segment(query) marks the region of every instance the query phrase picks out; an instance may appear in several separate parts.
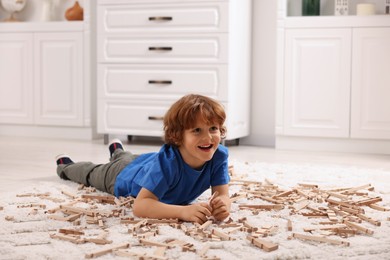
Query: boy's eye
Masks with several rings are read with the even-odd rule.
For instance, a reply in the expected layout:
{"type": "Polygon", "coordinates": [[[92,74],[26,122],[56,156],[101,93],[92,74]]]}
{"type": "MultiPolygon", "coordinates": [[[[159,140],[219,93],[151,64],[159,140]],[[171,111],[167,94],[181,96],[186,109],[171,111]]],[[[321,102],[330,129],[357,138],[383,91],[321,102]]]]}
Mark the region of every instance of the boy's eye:
{"type": "Polygon", "coordinates": [[[201,131],[201,129],[199,128],[195,128],[191,131],[194,133],[200,133],[201,131]]]}
{"type": "Polygon", "coordinates": [[[213,132],[215,132],[219,130],[220,129],[216,126],[214,126],[209,129],[213,132]]]}

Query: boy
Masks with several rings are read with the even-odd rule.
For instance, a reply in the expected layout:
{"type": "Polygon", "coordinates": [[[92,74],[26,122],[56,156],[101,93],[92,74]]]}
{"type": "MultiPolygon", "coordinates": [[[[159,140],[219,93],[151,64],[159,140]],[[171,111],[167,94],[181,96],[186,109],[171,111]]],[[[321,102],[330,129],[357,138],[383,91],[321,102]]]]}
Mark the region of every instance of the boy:
{"type": "Polygon", "coordinates": [[[228,187],[229,178],[228,173],[228,153],[227,148],[219,144],[226,132],[224,125],[226,115],[221,104],[214,100],[204,96],[191,94],[183,97],[173,104],[164,117],[164,143],[159,152],[137,155],[124,151],[122,143],[117,139],[113,140],[109,146],[111,157],[109,163],[97,165],[90,162],[83,162],[75,163],[66,155],[57,155],[57,174],[62,178],[85,184],[117,196],[131,196],[135,197],[133,212],[135,216],[151,218],[176,218],[186,221],[196,222],[201,224],[207,221],[208,217],[212,216],[217,220],[223,220],[229,216],[230,206],[228,187]],[[209,203],[204,202],[189,204],[211,186],[214,197],[209,203]]]}

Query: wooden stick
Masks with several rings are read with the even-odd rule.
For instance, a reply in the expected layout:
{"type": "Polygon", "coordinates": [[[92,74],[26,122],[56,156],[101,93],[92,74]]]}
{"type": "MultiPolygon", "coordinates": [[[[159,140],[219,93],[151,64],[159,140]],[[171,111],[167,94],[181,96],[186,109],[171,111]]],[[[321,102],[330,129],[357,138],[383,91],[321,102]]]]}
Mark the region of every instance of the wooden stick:
{"type": "Polygon", "coordinates": [[[273,196],[272,198],[278,198],[287,196],[293,193],[295,191],[291,190],[287,190],[289,191],[285,191],[273,196]]]}
{"type": "Polygon", "coordinates": [[[77,197],[78,196],[65,190],[61,190],[61,193],[73,199],[76,199],[77,197]]]}
{"type": "Polygon", "coordinates": [[[113,196],[107,196],[95,195],[86,194],[82,195],[82,198],[96,200],[100,202],[101,203],[116,204],[115,201],[115,197],[113,196]]]}
{"type": "Polygon", "coordinates": [[[80,244],[86,242],[78,236],[67,235],[59,234],[51,234],[50,237],[52,238],[68,241],[76,244],[80,244]]]}
{"type": "Polygon", "coordinates": [[[290,219],[288,219],[287,222],[287,229],[288,231],[292,231],[292,223],[290,219]]]}
{"type": "Polygon", "coordinates": [[[74,229],[68,229],[62,228],[57,231],[60,233],[67,234],[78,235],[82,235],[86,234],[82,231],[74,229]]]}
{"type": "Polygon", "coordinates": [[[99,238],[84,238],[85,242],[89,242],[101,245],[107,244],[111,244],[112,242],[112,240],[110,240],[99,238]]]}
{"type": "Polygon", "coordinates": [[[102,250],[96,251],[92,253],[87,253],[85,256],[85,258],[94,258],[110,253],[114,251],[114,250],[121,249],[129,248],[130,246],[130,244],[128,243],[124,243],[122,244],[116,245],[102,250]]]}
{"type": "Polygon", "coordinates": [[[353,215],[359,214],[363,214],[365,213],[364,209],[358,208],[360,209],[355,209],[342,206],[340,206],[340,210],[344,211],[348,213],[355,214],[353,215]]]}
{"type": "Polygon", "coordinates": [[[327,210],[327,215],[330,221],[337,222],[338,220],[336,215],[334,211],[330,209],[327,210]]]}
{"type": "Polygon", "coordinates": [[[272,203],[277,204],[283,204],[284,202],[283,200],[273,199],[273,198],[261,195],[253,195],[254,197],[259,198],[272,203]]]}
{"type": "Polygon", "coordinates": [[[247,194],[239,194],[237,195],[235,194],[231,196],[230,199],[230,200],[232,203],[240,199],[248,197],[247,196],[247,194]]]}
{"type": "Polygon", "coordinates": [[[18,205],[17,208],[30,208],[35,207],[45,209],[46,207],[46,205],[44,204],[31,203],[31,204],[18,205]]]}
{"type": "Polygon", "coordinates": [[[249,223],[247,220],[244,220],[242,223],[244,226],[245,227],[251,230],[251,232],[257,231],[258,229],[258,228],[251,225],[249,223]]]}
{"type": "Polygon", "coordinates": [[[359,206],[368,205],[382,201],[382,198],[380,197],[374,197],[376,198],[371,198],[363,200],[358,201],[353,204],[355,204],[359,206]]]}
{"type": "Polygon", "coordinates": [[[145,239],[140,239],[139,242],[144,245],[151,246],[166,247],[170,248],[172,246],[166,243],[162,243],[158,242],[145,239]]]}
{"type": "Polygon", "coordinates": [[[331,199],[327,198],[329,199],[326,199],[324,200],[330,204],[334,204],[340,206],[342,206],[350,208],[357,208],[357,206],[354,206],[350,204],[347,202],[343,201],[339,201],[331,199]]]}
{"type": "Polygon", "coordinates": [[[231,177],[230,182],[240,182],[246,184],[255,184],[262,185],[262,182],[254,181],[244,180],[242,179],[232,178],[231,177]]]}
{"type": "Polygon", "coordinates": [[[280,204],[266,205],[262,205],[244,204],[240,204],[239,207],[241,209],[247,209],[245,208],[254,209],[272,210],[280,210],[284,208],[284,206],[280,204]]]}
{"type": "Polygon", "coordinates": [[[118,256],[125,257],[129,258],[138,257],[138,259],[161,259],[163,260],[168,259],[167,257],[155,255],[156,254],[151,255],[153,254],[142,253],[129,251],[121,250],[114,250],[113,253],[118,256]]]}
{"type": "Polygon", "coordinates": [[[372,224],[377,226],[381,226],[381,222],[368,217],[362,214],[357,214],[356,216],[363,220],[368,222],[372,224]]]}
{"type": "Polygon", "coordinates": [[[96,212],[95,211],[82,208],[70,206],[64,205],[60,205],[60,209],[64,210],[78,214],[79,213],[86,214],[88,216],[95,216],[96,214],[96,212]]]}
{"type": "Polygon", "coordinates": [[[212,223],[214,221],[211,220],[209,220],[207,221],[200,226],[199,229],[203,230],[203,231],[209,227],[212,223]]]}
{"type": "Polygon", "coordinates": [[[375,232],[371,230],[351,222],[345,220],[342,222],[352,228],[367,234],[370,235],[371,235],[375,232]]]}
{"type": "Polygon", "coordinates": [[[220,194],[216,191],[215,191],[210,198],[208,202],[209,205],[211,205],[212,200],[220,194]]]}
{"type": "Polygon", "coordinates": [[[50,192],[45,192],[47,193],[29,193],[21,194],[17,194],[16,197],[45,197],[50,195],[50,192]]]}
{"type": "Polygon", "coordinates": [[[49,244],[52,242],[48,241],[43,241],[39,242],[35,242],[27,243],[23,243],[13,244],[14,247],[21,246],[29,246],[40,245],[49,244]]]}
{"type": "Polygon", "coordinates": [[[330,225],[319,226],[321,227],[309,228],[304,228],[304,231],[307,232],[311,232],[317,230],[334,230],[347,228],[348,226],[344,224],[328,224],[330,225]]]}
{"type": "Polygon", "coordinates": [[[335,197],[340,199],[343,200],[349,200],[350,196],[341,194],[334,192],[325,192],[330,196],[335,197]]]}
{"type": "Polygon", "coordinates": [[[221,238],[221,240],[225,241],[228,240],[235,240],[227,234],[223,232],[216,229],[212,229],[212,234],[217,236],[221,238]]]}
{"type": "Polygon", "coordinates": [[[380,211],[390,211],[390,209],[380,206],[376,204],[369,204],[368,206],[373,209],[380,211]]]}
{"type": "Polygon", "coordinates": [[[371,184],[365,184],[367,185],[357,186],[359,187],[350,188],[344,191],[343,193],[349,194],[362,189],[366,189],[371,187],[371,184]]]}
{"type": "Polygon", "coordinates": [[[309,200],[306,200],[302,201],[296,205],[293,206],[295,210],[296,211],[300,211],[302,209],[306,208],[310,203],[310,201],[309,200]]]}
{"type": "Polygon", "coordinates": [[[318,185],[314,184],[310,184],[298,183],[298,185],[303,187],[310,188],[318,188],[318,185]]]}
{"type": "Polygon", "coordinates": [[[324,237],[308,235],[301,234],[295,233],[294,232],[292,236],[299,239],[312,241],[323,242],[332,244],[349,246],[350,244],[349,242],[345,241],[336,240],[330,239],[324,237]]]}
{"type": "Polygon", "coordinates": [[[274,244],[274,243],[262,240],[258,238],[256,238],[252,236],[247,236],[247,239],[254,245],[264,250],[265,251],[270,252],[278,249],[278,244],[274,244]]]}
{"type": "Polygon", "coordinates": [[[147,224],[166,224],[179,223],[179,220],[177,219],[147,219],[147,224]]]}

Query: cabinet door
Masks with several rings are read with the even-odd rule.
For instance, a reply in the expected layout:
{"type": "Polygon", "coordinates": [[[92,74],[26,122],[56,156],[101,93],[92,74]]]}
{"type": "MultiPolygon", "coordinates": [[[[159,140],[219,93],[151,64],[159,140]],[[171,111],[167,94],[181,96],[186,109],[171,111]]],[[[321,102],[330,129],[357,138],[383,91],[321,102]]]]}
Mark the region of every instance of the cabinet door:
{"type": "Polygon", "coordinates": [[[83,91],[82,34],[77,32],[70,33],[38,33],[34,35],[35,63],[34,69],[35,77],[35,120],[36,124],[47,125],[72,126],[82,126],[83,91]]]}
{"type": "Polygon", "coordinates": [[[351,137],[358,138],[390,139],[390,44],[390,28],[361,28],[353,30],[353,43],[352,84],[351,137]]]}
{"type": "Polygon", "coordinates": [[[284,127],[284,134],[296,136],[339,137],[349,137],[350,86],[351,30],[347,29],[290,29],[286,31],[285,60],[284,127]]]}
{"type": "Polygon", "coordinates": [[[33,121],[33,102],[32,61],[32,49],[33,39],[32,34],[26,33],[27,34],[0,33],[0,77],[1,81],[0,88],[0,123],[25,124],[31,124],[33,121]]]}

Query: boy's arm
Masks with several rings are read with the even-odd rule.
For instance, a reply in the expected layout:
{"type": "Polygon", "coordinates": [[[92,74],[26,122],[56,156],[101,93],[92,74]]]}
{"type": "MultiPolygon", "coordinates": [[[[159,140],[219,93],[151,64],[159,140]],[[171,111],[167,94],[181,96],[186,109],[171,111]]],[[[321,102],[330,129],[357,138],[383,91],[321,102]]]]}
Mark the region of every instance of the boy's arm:
{"type": "Polygon", "coordinates": [[[229,188],[228,184],[224,184],[226,185],[213,186],[212,189],[212,194],[213,194],[218,191],[218,195],[214,198],[212,199],[210,203],[212,208],[212,214],[215,218],[216,219],[221,221],[225,219],[229,216],[230,213],[231,203],[229,195],[229,188]]]}
{"type": "Polygon", "coordinates": [[[151,192],[144,188],[142,188],[136,198],[134,203],[133,210],[134,215],[138,217],[149,218],[155,218],[159,219],[166,218],[166,219],[173,218],[177,218],[186,221],[196,222],[202,224],[207,221],[208,217],[211,216],[211,207],[206,203],[201,203],[183,206],[176,205],[172,205],[160,202],[156,196],[151,192]]]}

